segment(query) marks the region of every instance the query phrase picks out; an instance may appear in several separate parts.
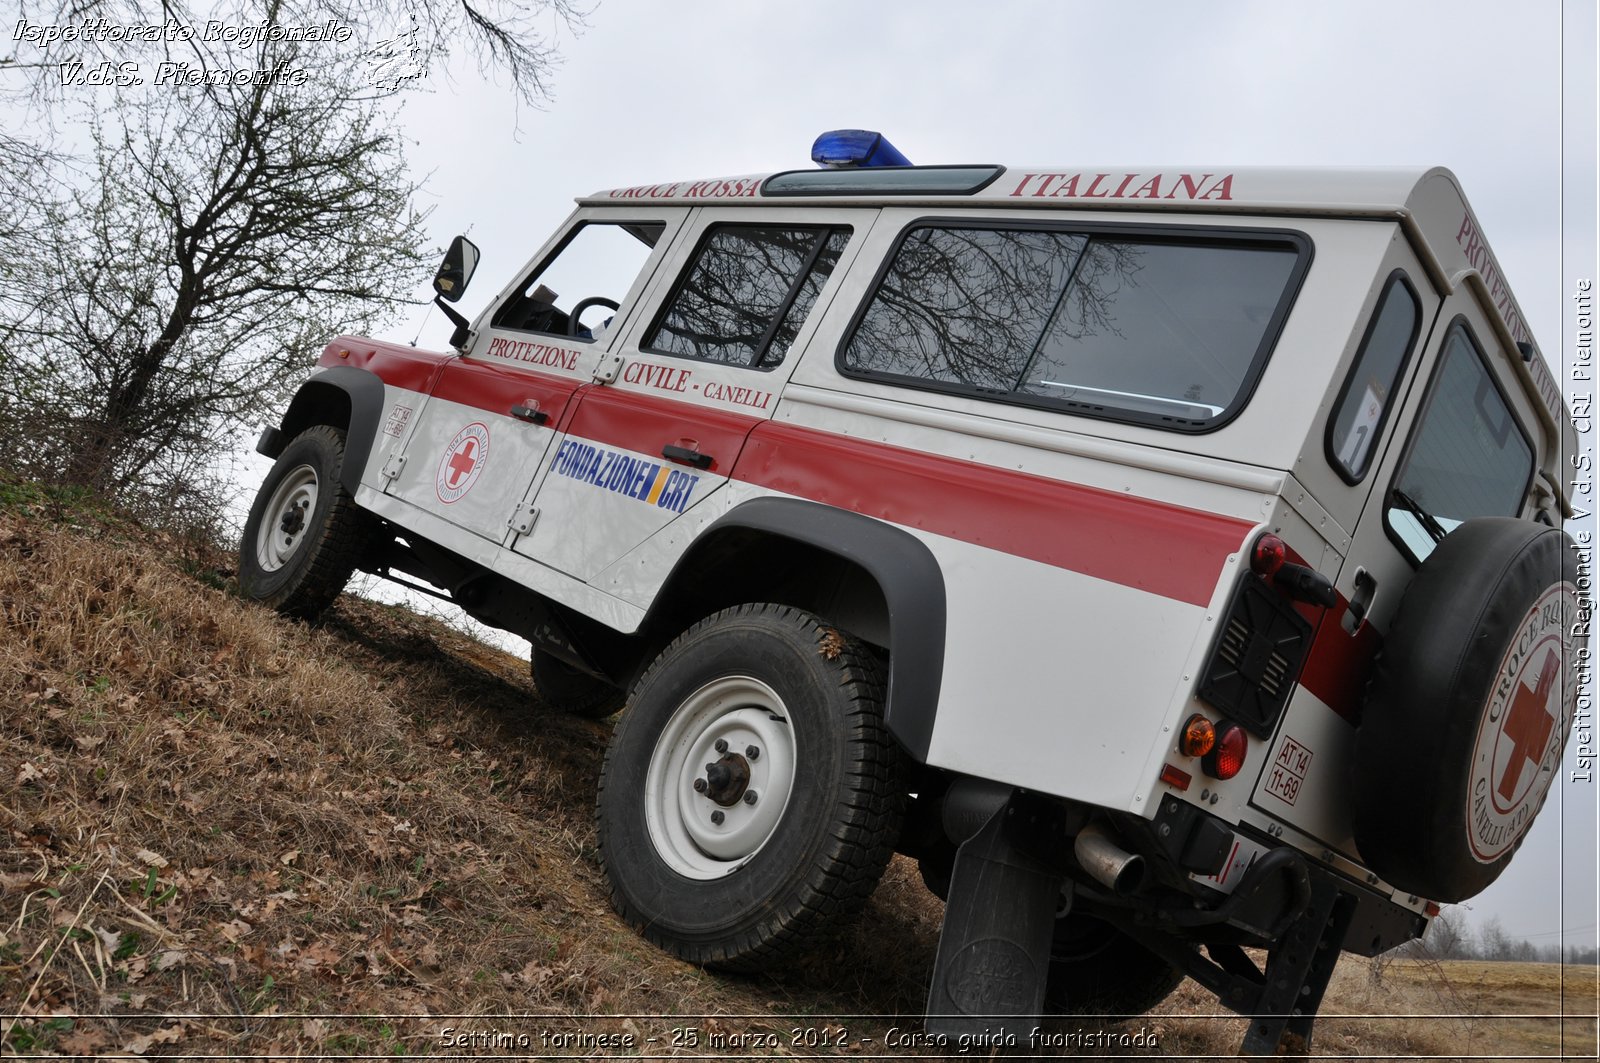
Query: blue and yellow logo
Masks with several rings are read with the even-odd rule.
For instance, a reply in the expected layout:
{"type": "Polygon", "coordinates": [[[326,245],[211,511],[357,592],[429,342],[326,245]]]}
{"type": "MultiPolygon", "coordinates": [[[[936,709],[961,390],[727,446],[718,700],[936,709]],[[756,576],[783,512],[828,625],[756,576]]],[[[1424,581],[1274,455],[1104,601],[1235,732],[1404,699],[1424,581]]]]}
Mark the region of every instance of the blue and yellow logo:
{"type": "Polygon", "coordinates": [[[701,477],[645,459],[570,439],[563,441],[552,459],[551,472],[676,513],[683,513],[701,477]]]}

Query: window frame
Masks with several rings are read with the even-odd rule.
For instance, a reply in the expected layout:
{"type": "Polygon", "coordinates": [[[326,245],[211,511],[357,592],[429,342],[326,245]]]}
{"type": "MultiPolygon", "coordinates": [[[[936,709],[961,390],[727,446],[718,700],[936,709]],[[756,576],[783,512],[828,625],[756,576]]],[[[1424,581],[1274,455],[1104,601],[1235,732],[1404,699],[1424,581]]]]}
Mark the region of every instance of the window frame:
{"type": "MultiPolygon", "coordinates": [[[[639,349],[641,353],[674,358],[705,365],[714,365],[759,372],[771,372],[789,360],[789,352],[779,361],[767,363],[766,358],[777,332],[793,306],[833,233],[844,233],[846,242],[839,252],[841,260],[856,236],[856,226],[850,223],[836,222],[736,220],[715,220],[706,225],[680,268],[676,277],[640,336],[639,349]],[[813,231],[818,238],[756,346],[754,360],[745,364],[702,357],[648,346],[646,342],[656,336],[691,276],[710,240],[719,232],[740,229],[778,229],[790,231],[813,231]]],[[[836,265],[818,290],[818,303],[827,286],[840,274],[836,265]]]]}
{"type": "Polygon", "coordinates": [[[848,323],[835,350],[834,367],[844,378],[969,398],[1193,435],[1207,434],[1223,428],[1248,407],[1300,293],[1315,256],[1315,244],[1304,231],[1278,227],[1244,227],[1154,223],[1150,224],[933,215],[911,218],[899,231],[848,323]],[[910,234],[925,228],[1063,232],[1098,237],[1152,238],[1150,242],[1189,245],[1274,245],[1294,251],[1297,256],[1231,404],[1214,417],[1201,422],[1140,411],[1108,408],[1012,391],[1004,393],[972,386],[847,367],[844,356],[910,234]]]}
{"type": "Polygon", "coordinates": [[[1385,534],[1413,569],[1419,568],[1426,558],[1417,558],[1389,518],[1391,508],[1389,501],[1410,461],[1424,425],[1438,397],[1439,386],[1452,337],[1458,332],[1463,336],[1504,406],[1511,424],[1529,451],[1528,472],[1517,495],[1518,503],[1514,512],[1502,516],[1520,517],[1528,502],[1529,490],[1539,471],[1539,453],[1484,348],[1479,342],[1465,314],[1457,314],[1445,328],[1422,402],[1411,423],[1405,447],[1394,466],[1387,486],[1377,500],[1380,518],[1385,534]]]}
{"type": "Polygon", "coordinates": [[[1399,386],[1416,354],[1424,311],[1420,295],[1403,268],[1396,268],[1388,275],[1341,388],[1330,410],[1324,435],[1325,458],[1337,474],[1351,486],[1361,484],[1376,465],[1381,440],[1396,406],[1402,405],[1399,386]],[[1404,288],[1410,295],[1416,310],[1412,328],[1392,382],[1389,395],[1374,430],[1373,442],[1359,475],[1353,473],[1339,460],[1333,438],[1336,425],[1345,402],[1355,387],[1357,373],[1369,348],[1380,320],[1397,285],[1404,288]]]}

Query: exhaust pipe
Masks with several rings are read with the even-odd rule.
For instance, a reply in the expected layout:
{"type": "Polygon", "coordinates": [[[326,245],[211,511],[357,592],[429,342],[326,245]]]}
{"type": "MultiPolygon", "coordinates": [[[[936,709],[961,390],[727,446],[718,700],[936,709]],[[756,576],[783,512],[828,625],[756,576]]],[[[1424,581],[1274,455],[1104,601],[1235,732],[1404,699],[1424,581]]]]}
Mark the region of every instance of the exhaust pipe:
{"type": "Polygon", "coordinates": [[[1115,893],[1124,894],[1132,892],[1142,881],[1145,869],[1143,857],[1129,853],[1116,844],[1100,825],[1092,824],[1083,828],[1075,838],[1074,852],[1079,865],[1094,879],[1115,893]]]}

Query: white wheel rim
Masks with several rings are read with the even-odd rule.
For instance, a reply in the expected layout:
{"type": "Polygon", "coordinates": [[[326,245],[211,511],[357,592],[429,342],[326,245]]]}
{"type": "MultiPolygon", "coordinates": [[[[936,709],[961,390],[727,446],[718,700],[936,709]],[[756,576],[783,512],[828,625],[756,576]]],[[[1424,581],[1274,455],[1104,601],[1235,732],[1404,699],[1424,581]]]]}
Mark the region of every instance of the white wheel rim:
{"type": "Polygon", "coordinates": [[[644,791],[646,827],[657,854],[677,873],[700,881],[718,878],[742,867],[770,841],[790,799],[795,777],[796,750],[793,731],[781,698],[767,685],[749,676],[731,676],[715,680],[691,694],[672,715],[658,739],[648,767],[644,791]],[[727,743],[727,754],[743,758],[750,773],[745,795],[756,793],[754,804],[742,797],[727,807],[694,789],[695,779],[706,779],[706,766],[725,756],[715,748],[719,740],[727,743]],[[722,823],[714,822],[713,813],[721,812],[722,823]],[[758,751],[754,758],[745,755],[751,747],[758,751]]]}
{"type": "Polygon", "coordinates": [[[256,551],[259,567],[266,572],[277,571],[290,561],[306,538],[318,497],[318,476],[311,465],[300,465],[289,472],[275,489],[264,511],[257,535],[256,551]]]}

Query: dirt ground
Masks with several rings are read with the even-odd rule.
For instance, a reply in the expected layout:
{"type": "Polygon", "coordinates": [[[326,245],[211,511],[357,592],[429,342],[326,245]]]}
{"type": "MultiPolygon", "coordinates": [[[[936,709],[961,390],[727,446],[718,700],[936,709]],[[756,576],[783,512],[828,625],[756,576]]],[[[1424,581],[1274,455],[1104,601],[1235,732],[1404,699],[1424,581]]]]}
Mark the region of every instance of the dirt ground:
{"type": "MultiPolygon", "coordinates": [[[[637,937],[612,913],[596,858],[591,806],[609,725],[565,717],[542,705],[523,662],[410,612],[346,597],[319,627],[291,623],[231,597],[228,555],[85,511],[67,512],[15,487],[0,494],[0,1043],[7,1058],[71,1055],[111,1058],[335,1058],[420,1055],[489,1058],[913,1056],[967,1058],[992,1054],[920,1043],[920,1017],[942,912],[909,862],[897,859],[861,919],[779,978],[724,978],[669,958],[637,937]]],[[[1345,959],[1324,1006],[1313,1054],[1323,1058],[1596,1058],[1596,969],[1530,964],[1386,962],[1345,959]]],[[[1189,982],[1154,1014],[1124,1023],[1077,1016],[1048,1022],[1038,1055],[1232,1056],[1244,1026],[1189,982]]]]}

